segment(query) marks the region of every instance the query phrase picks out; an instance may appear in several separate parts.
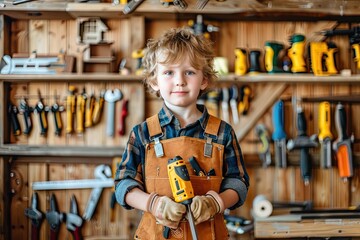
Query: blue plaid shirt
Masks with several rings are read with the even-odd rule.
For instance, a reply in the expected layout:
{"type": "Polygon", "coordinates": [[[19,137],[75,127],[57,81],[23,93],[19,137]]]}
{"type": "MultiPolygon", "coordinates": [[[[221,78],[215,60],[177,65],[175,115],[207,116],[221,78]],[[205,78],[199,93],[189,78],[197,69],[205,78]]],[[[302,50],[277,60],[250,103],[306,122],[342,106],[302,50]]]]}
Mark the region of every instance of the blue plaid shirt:
{"type": "MultiPolygon", "coordinates": [[[[145,146],[150,143],[150,139],[146,121],[132,128],[127,145],[122,157],[122,160],[117,169],[115,177],[115,193],[118,203],[127,209],[132,209],[125,201],[125,195],[132,189],[136,187],[144,191],[144,181],[143,170],[145,159],[145,146]]],[[[239,196],[239,202],[229,209],[234,209],[242,205],[246,198],[249,185],[249,177],[246,171],[241,149],[234,131],[230,124],[221,121],[220,127],[217,138],[212,141],[225,146],[223,163],[224,169],[220,192],[230,189],[235,190],[239,196]]],[[[207,109],[202,105],[198,105],[199,110],[203,113],[200,119],[193,123],[181,129],[179,120],[175,117],[169,109],[164,105],[158,114],[163,133],[163,137],[160,140],[168,139],[183,136],[205,139],[204,132],[209,116],[207,109]]]]}

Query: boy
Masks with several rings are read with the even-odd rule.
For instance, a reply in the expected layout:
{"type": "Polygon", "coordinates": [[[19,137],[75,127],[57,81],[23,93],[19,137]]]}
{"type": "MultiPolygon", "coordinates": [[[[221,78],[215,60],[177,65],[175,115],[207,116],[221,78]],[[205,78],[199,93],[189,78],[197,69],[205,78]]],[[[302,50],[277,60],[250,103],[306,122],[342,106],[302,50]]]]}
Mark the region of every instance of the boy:
{"type": "Polygon", "coordinates": [[[242,205],[245,201],[249,185],[249,179],[244,164],[240,147],[231,125],[219,119],[208,114],[207,109],[202,105],[197,105],[197,99],[216,78],[216,74],[213,69],[213,53],[211,44],[205,38],[196,35],[186,28],[168,30],[157,40],[149,40],[143,60],[143,65],[145,72],[145,85],[163,99],[164,104],[160,112],[132,129],[127,146],[122,157],[122,161],[117,170],[115,179],[117,200],[124,208],[129,209],[135,208],[145,211],[135,235],[135,239],[191,239],[189,224],[186,219],[186,208],[183,204],[174,202],[169,182],[167,171],[168,160],[180,156],[186,163],[194,191],[195,196],[192,200],[191,207],[195,222],[197,234],[200,239],[228,239],[228,233],[224,222],[223,211],[228,208],[234,209],[242,205]],[[195,159],[200,166],[203,174],[195,175],[194,166],[189,163],[190,158],[195,159]],[[171,229],[169,234],[164,234],[164,229],[171,229]]]}

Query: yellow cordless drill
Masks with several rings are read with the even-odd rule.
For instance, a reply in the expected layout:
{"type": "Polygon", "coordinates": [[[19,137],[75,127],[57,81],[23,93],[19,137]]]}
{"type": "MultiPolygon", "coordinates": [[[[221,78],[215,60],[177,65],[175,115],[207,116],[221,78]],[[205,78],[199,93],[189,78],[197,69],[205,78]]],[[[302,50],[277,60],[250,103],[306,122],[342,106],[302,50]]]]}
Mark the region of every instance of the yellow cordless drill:
{"type": "MultiPolygon", "coordinates": [[[[168,174],[171,188],[175,201],[182,204],[186,205],[187,209],[187,216],[193,240],[198,239],[194,221],[190,206],[193,198],[194,197],[194,193],[192,185],[187,168],[184,160],[179,156],[177,156],[172,159],[168,159],[168,174]]],[[[167,227],[166,229],[168,232],[169,230],[167,227]]]]}
{"type": "Polygon", "coordinates": [[[310,42],[309,47],[310,62],[312,73],[313,71],[314,75],[321,76],[326,76],[328,75],[337,74],[338,72],[336,68],[335,59],[335,53],[337,52],[337,48],[335,44],[331,42],[310,42]]]}

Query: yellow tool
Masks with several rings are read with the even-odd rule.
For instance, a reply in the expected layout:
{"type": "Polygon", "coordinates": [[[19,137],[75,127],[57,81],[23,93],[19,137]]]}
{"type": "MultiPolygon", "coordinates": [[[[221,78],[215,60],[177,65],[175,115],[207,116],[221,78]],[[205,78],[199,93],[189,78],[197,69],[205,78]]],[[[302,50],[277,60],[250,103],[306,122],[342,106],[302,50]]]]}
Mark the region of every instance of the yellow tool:
{"type": "Polygon", "coordinates": [[[330,168],[332,165],[332,163],[331,140],[333,139],[333,136],[330,129],[331,129],[331,110],[330,103],[326,101],[319,103],[319,112],[318,119],[319,133],[318,138],[321,145],[320,160],[320,166],[323,168],[330,168]]]}
{"type": "Polygon", "coordinates": [[[143,49],[139,49],[132,52],[132,58],[137,59],[137,64],[136,68],[135,75],[142,75],[143,73],[142,63],[142,59],[144,55],[143,49]]]}
{"type": "Polygon", "coordinates": [[[235,74],[240,76],[246,74],[248,69],[247,62],[247,53],[245,49],[237,48],[234,50],[235,56],[235,74]]]}
{"type": "Polygon", "coordinates": [[[77,102],[76,115],[76,120],[77,118],[76,127],[76,131],[79,135],[83,134],[84,130],[84,124],[85,112],[86,94],[85,89],[84,87],[82,94],[79,94],[77,97],[76,104],[77,102]]]}
{"type": "Polygon", "coordinates": [[[283,50],[284,46],[282,43],[272,41],[268,41],[266,42],[265,43],[265,67],[268,73],[278,73],[283,72],[282,68],[279,67],[279,53],[283,50]]]}
{"type": "Polygon", "coordinates": [[[92,118],[93,116],[94,107],[95,103],[95,99],[94,94],[91,94],[90,96],[86,98],[85,118],[85,127],[88,128],[92,126],[93,124],[92,118]]]}
{"type": "Polygon", "coordinates": [[[94,125],[100,122],[101,117],[103,109],[104,103],[105,99],[104,101],[105,90],[102,90],[100,93],[100,94],[99,98],[97,98],[94,104],[94,108],[92,116],[92,124],[94,125]]]}
{"type": "Polygon", "coordinates": [[[352,46],[353,54],[354,58],[353,56],[355,62],[357,63],[357,69],[360,69],[360,47],[359,43],[354,44],[352,46]]]}
{"type": "Polygon", "coordinates": [[[337,48],[335,44],[330,42],[310,42],[309,46],[310,50],[310,59],[312,72],[317,76],[326,76],[334,74],[337,74],[338,72],[335,65],[335,53],[337,52],[337,48]]]}
{"type": "MultiPolygon", "coordinates": [[[[171,188],[173,196],[176,202],[186,205],[187,209],[187,219],[188,219],[193,240],[198,239],[196,230],[193,216],[190,207],[194,193],[192,185],[188,171],[184,160],[179,156],[177,156],[172,159],[168,159],[168,174],[171,188]]],[[[166,228],[168,232],[170,230],[166,228]]],[[[167,235],[169,234],[164,234],[167,235]]]]}
{"type": "Polygon", "coordinates": [[[240,90],[239,96],[240,98],[238,106],[238,113],[244,115],[246,115],[249,109],[250,105],[251,96],[252,92],[250,87],[246,85],[245,85],[241,87],[240,90]]]}
{"type": "Polygon", "coordinates": [[[288,51],[288,56],[291,60],[292,65],[291,70],[291,72],[296,73],[301,73],[306,72],[306,65],[304,57],[305,45],[305,36],[300,34],[294,34],[290,39],[291,46],[288,51]]]}
{"type": "Polygon", "coordinates": [[[68,95],[66,101],[66,105],[67,121],[66,132],[67,134],[71,134],[73,131],[73,121],[75,110],[75,93],[76,89],[75,86],[70,85],[68,89],[68,95]]]}

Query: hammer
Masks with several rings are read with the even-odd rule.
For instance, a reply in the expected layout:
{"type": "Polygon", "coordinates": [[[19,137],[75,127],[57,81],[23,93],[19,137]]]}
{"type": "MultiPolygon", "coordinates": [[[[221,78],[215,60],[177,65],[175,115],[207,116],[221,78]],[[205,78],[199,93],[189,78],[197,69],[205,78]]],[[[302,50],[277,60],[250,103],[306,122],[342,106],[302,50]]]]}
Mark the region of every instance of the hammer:
{"type": "Polygon", "coordinates": [[[291,151],[295,149],[300,149],[300,164],[301,174],[304,181],[305,185],[308,185],[311,177],[311,161],[309,153],[309,148],[313,148],[318,146],[317,140],[316,139],[316,135],[309,137],[306,134],[306,129],[307,129],[305,117],[304,113],[301,107],[297,107],[297,129],[298,133],[296,138],[294,139],[289,140],[287,144],[287,148],[290,152],[291,151]]]}

